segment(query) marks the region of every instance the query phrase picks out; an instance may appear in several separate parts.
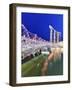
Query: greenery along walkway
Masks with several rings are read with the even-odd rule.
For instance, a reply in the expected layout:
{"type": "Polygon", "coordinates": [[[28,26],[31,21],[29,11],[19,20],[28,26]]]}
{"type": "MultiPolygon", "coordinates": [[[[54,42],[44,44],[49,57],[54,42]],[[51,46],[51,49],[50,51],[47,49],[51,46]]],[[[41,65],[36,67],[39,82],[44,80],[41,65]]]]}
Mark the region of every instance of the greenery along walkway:
{"type": "Polygon", "coordinates": [[[29,61],[23,64],[22,63],[21,72],[22,77],[33,76],[41,76],[41,70],[43,62],[46,60],[47,56],[48,55],[41,55],[43,54],[40,55],[35,57],[29,61]]]}

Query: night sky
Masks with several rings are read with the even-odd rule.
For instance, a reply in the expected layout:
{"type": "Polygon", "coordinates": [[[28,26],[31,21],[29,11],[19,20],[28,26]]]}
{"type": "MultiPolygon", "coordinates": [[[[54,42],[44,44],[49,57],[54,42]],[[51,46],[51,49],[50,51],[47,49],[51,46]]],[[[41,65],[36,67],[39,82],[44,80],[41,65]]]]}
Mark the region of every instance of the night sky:
{"type": "Polygon", "coordinates": [[[29,31],[38,35],[38,36],[43,38],[44,39],[49,41],[50,39],[50,32],[49,25],[52,25],[54,29],[55,29],[60,32],[61,32],[61,40],[63,40],[63,15],[61,14],[49,14],[39,13],[41,14],[37,13],[22,13],[21,16],[22,14],[21,19],[21,23],[25,25],[25,26],[29,31]]]}

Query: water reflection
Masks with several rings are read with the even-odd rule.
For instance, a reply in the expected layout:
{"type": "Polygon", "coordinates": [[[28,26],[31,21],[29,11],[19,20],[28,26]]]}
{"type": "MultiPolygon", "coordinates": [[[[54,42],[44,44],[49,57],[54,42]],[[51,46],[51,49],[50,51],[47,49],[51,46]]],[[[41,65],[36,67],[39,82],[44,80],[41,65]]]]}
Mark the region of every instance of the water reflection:
{"type": "Polygon", "coordinates": [[[52,61],[48,63],[48,68],[47,75],[63,75],[63,53],[60,53],[62,54],[58,57],[53,59],[55,60],[50,60],[52,61]]]}

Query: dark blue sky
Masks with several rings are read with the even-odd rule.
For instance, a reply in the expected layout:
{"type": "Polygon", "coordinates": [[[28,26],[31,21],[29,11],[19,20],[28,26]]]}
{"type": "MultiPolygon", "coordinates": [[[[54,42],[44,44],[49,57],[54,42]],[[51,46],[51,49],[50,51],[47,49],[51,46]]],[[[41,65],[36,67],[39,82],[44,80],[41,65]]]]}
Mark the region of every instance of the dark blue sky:
{"type": "Polygon", "coordinates": [[[40,37],[42,37],[44,39],[49,41],[50,37],[50,32],[49,25],[52,25],[54,29],[55,29],[60,32],[61,32],[61,40],[63,40],[63,15],[61,14],[47,14],[39,13],[41,14],[37,13],[22,13],[21,16],[22,14],[21,21],[22,19],[21,23],[25,25],[25,26],[30,32],[35,33],[40,37]]]}

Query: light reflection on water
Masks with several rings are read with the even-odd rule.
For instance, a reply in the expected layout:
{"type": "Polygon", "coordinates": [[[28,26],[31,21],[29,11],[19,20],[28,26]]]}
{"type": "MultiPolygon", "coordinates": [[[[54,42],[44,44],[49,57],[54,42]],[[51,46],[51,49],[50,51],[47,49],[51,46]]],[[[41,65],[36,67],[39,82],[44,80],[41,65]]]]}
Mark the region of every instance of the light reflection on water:
{"type": "Polygon", "coordinates": [[[47,75],[63,75],[63,54],[60,55],[60,56],[55,59],[57,60],[52,60],[52,62],[49,62],[48,67],[47,75]]]}

